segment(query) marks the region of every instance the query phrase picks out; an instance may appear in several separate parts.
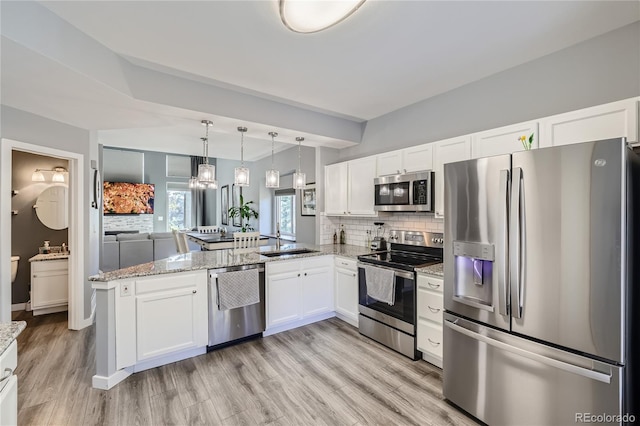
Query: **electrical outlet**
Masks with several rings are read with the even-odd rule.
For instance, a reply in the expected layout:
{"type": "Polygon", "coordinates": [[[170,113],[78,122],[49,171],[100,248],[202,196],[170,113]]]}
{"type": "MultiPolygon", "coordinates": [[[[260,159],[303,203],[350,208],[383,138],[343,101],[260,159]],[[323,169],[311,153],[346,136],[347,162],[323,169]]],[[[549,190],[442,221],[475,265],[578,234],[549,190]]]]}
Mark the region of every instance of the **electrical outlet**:
{"type": "Polygon", "coordinates": [[[123,283],[122,285],[121,283],[121,296],[130,296],[131,294],[131,284],[127,283],[123,283]]]}
{"type": "Polygon", "coordinates": [[[164,219],[164,217],[163,216],[159,216],[158,219],[158,221],[163,221],[164,219]]]}

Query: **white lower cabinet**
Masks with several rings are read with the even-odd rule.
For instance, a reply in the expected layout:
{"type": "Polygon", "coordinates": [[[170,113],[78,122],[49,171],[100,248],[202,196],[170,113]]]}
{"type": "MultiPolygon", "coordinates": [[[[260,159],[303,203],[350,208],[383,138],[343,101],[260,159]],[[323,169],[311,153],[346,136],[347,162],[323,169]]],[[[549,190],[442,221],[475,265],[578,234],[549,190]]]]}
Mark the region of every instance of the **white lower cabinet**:
{"type": "Polygon", "coordinates": [[[355,260],[336,256],[334,265],[335,267],[334,279],[335,285],[335,310],[338,317],[354,326],[358,327],[358,287],[357,264],[355,260]]]}
{"type": "Polygon", "coordinates": [[[60,259],[56,260],[35,261],[31,262],[31,304],[34,316],[42,314],[67,310],[68,298],[68,259],[60,259]]]}
{"type": "Polygon", "coordinates": [[[305,321],[322,316],[331,316],[334,310],[333,293],[333,274],[332,255],[271,262],[266,263],[266,302],[267,330],[282,327],[298,324],[302,325],[305,321]]]}
{"type": "Polygon", "coordinates": [[[11,343],[0,356],[0,425],[7,426],[17,425],[18,403],[17,376],[14,374],[17,367],[17,344],[14,339],[11,343]]]}
{"type": "Polygon", "coordinates": [[[207,270],[179,273],[124,280],[120,281],[116,291],[116,360],[117,368],[124,368],[141,362],[191,349],[206,347],[208,339],[207,270]]]}
{"type": "Polygon", "coordinates": [[[424,274],[419,273],[417,276],[417,304],[417,349],[423,353],[423,359],[441,368],[442,367],[443,333],[443,279],[424,274]]]}

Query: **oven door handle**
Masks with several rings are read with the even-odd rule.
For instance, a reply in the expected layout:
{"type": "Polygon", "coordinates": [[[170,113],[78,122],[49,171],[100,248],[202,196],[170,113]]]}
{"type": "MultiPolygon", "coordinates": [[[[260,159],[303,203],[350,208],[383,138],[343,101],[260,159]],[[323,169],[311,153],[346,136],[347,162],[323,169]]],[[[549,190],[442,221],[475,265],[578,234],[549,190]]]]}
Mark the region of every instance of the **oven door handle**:
{"type": "Polygon", "coordinates": [[[357,265],[360,269],[360,267],[364,268],[366,266],[370,266],[378,268],[386,269],[394,271],[396,276],[397,276],[410,280],[415,280],[415,277],[413,272],[409,272],[407,271],[394,268],[387,267],[376,264],[365,263],[363,262],[358,262],[357,265]]]}

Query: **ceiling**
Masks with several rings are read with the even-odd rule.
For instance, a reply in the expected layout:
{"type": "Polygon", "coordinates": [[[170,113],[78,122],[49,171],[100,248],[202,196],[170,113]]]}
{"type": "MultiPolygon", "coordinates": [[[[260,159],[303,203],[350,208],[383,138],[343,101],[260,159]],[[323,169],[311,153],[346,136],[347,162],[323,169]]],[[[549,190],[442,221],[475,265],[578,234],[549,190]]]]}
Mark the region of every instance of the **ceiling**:
{"type": "MultiPolygon", "coordinates": [[[[39,4],[128,63],[144,69],[218,88],[259,101],[288,106],[323,119],[359,126],[376,117],[524,63],[639,20],[640,2],[607,1],[367,1],[354,15],[330,29],[314,34],[292,33],[281,24],[275,0],[256,1],[47,1],[39,4]]],[[[98,130],[100,141],[106,145],[200,155],[203,129],[198,122],[204,118],[213,119],[212,147],[218,146],[217,157],[239,158],[237,125],[249,126],[245,159],[257,159],[269,154],[271,147],[268,131],[275,130],[281,134],[276,150],[283,150],[300,135],[307,139],[305,145],[345,147],[361,141],[356,137],[324,134],[311,127],[296,126],[293,118],[278,121],[268,116],[269,104],[251,116],[217,105],[215,111],[185,102],[166,102],[139,95],[134,84],[115,87],[69,63],[24,46],[16,36],[2,32],[2,103],[87,129],[98,130]]]]}

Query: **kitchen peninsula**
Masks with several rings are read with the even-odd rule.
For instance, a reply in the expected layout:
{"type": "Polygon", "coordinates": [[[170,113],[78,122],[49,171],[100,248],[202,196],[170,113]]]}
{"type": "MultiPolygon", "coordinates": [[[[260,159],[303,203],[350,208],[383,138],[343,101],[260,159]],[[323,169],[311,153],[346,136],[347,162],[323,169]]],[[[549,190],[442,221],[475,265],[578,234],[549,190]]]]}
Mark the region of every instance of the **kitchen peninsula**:
{"type": "MultiPolygon", "coordinates": [[[[267,325],[266,335],[335,316],[333,268],[334,256],[355,259],[360,255],[370,252],[369,248],[347,245],[322,245],[291,244],[282,246],[277,253],[274,246],[261,246],[257,252],[237,254],[231,249],[193,252],[89,277],[96,292],[96,373],[93,378],[93,388],[109,389],[133,373],[206,353],[208,304],[207,298],[208,270],[213,269],[266,263],[268,275],[270,264],[285,265],[304,270],[305,264],[322,265],[323,279],[314,281],[311,296],[327,301],[327,307],[283,321],[279,319],[267,325]],[[290,251],[299,253],[302,248],[312,252],[297,254],[285,254],[290,251]]],[[[291,283],[306,273],[290,272],[291,278],[285,277],[291,283]]],[[[270,309],[269,289],[267,285],[267,317],[270,309]]],[[[290,308],[295,299],[285,301],[285,305],[290,308]]],[[[297,299],[297,303],[303,304],[302,299],[297,299]]],[[[287,294],[281,297],[295,296],[287,294]]]]}

